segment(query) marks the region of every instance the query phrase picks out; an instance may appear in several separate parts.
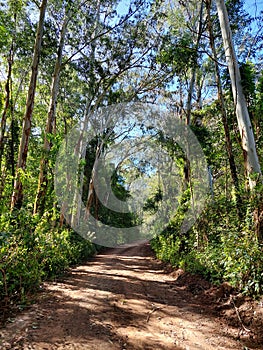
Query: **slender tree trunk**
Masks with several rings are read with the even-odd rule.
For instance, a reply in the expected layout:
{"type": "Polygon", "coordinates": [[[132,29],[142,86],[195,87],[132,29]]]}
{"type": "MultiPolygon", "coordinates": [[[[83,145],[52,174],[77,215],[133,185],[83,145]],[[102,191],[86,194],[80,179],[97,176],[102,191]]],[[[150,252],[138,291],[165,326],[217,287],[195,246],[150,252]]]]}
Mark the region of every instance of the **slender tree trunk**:
{"type": "MultiPolygon", "coordinates": [[[[11,95],[12,73],[13,60],[14,52],[14,41],[12,40],[11,48],[10,49],[8,59],[8,66],[7,77],[5,87],[5,100],[4,109],[2,115],[0,129],[0,173],[2,170],[2,161],[4,153],[5,137],[6,125],[8,114],[11,110],[10,106],[12,102],[11,99],[12,99],[11,95]]],[[[4,188],[5,180],[5,176],[1,176],[0,189],[0,200],[2,197],[3,190],[4,188]]]]}
{"type": "MultiPolygon", "coordinates": [[[[79,225],[81,214],[82,195],[83,193],[84,171],[85,170],[82,170],[80,176],[77,181],[79,181],[79,186],[76,186],[76,189],[74,194],[73,203],[73,210],[71,219],[71,223],[72,227],[75,227],[79,225]]],[[[78,141],[74,150],[75,154],[78,158],[80,160],[84,151],[86,150],[85,133],[87,129],[91,110],[91,106],[89,97],[88,97],[86,102],[84,118],[83,122],[82,127],[78,141]]],[[[61,213],[64,216],[65,211],[61,213]]]]}
{"type": "Polygon", "coordinates": [[[217,54],[216,50],[211,18],[211,0],[206,1],[208,27],[210,39],[210,44],[213,56],[215,68],[217,89],[218,91],[218,99],[220,103],[221,112],[224,129],[226,144],[226,146],[232,179],[235,189],[237,201],[237,206],[239,215],[241,215],[241,198],[239,192],[239,184],[236,166],[233,151],[232,143],[228,124],[227,117],[227,111],[226,111],[221,80],[217,54]]]}
{"type": "Polygon", "coordinates": [[[13,41],[12,43],[9,54],[8,61],[8,67],[7,78],[5,86],[5,91],[6,95],[5,96],[5,100],[4,109],[2,114],[0,130],[0,170],[1,168],[2,160],[4,149],[4,138],[6,127],[6,123],[9,109],[10,105],[11,95],[11,78],[12,74],[13,56],[13,41]]]}
{"type": "Polygon", "coordinates": [[[24,171],[26,169],[26,165],[28,152],[28,147],[31,130],[32,117],[33,111],[36,86],[40,56],[42,41],[44,25],[45,14],[47,5],[47,0],[42,0],[40,10],[40,14],[34,49],[31,78],[28,92],[26,105],[26,109],[23,121],[22,132],[20,143],[16,173],[16,177],[12,196],[11,201],[11,209],[16,208],[22,207],[23,193],[21,178],[21,171],[24,171]]]}
{"type": "MultiPolygon", "coordinates": [[[[84,122],[87,125],[90,115],[92,109],[95,110],[98,105],[99,99],[96,101],[93,107],[91,103],[94,98],[96,94],[96,91],[94,91],[95,81],[96,79],[94,74],[95,58],[95,54],[97,42],[92,40],[91,44],[90,63],[90,92],[88,96],[86,107],[84,122]]],[[[96,156],[91,173],[91,176],[88,189],[88,194],[87,198],[86,207],[85,217],[87,220],[90,215],[90,210],[95,200],[96,193],[94,187],[94,178],[97,167],[98,159],[100,152],[100,148],[99,145],[96,151],[96,156]]],[[[99,30],[99,26],[98,26],[100,18],[101,0],[97,0],[96,6],[97,6],[96,16],[94,29],[93,33],[92,38],[93,39],[98,35],[99,30]]],[[[74,200],[74,208],[76,208],[76,214],[72,217],[72,221],[74,224],[78,224],[80,216],[80,204],[78,198],[78,194],[76,192],[74,200]]],[[[80,190],[79,193],[82,199],[83,188],[83,184],[84,176],[81,176],[80,190]]],[[[81,147],[83,147],[82,142],[84,141],[80,140],[81,147]]],[[[86,126],[84,124],[84,131],[87,126],[86,126]]]]}
{"type": "MultiPolygon", "coordinates": [[[[196,76],[197,64],[197,58],[196,56],[192,69],[192,74],[189,87],[187,100],[186,107],[186,125],[190,125],[191,121],[190,119],[191,115],[192,105],[193,94],[196,76]]],[[[199,19],[199,20],[198,32],[195,46],[196,55],[197,53],[200,42],[202,34],[203,20],[203,12],[204,0],[202,0],[201,5],[199,19]]]]}
{"type": "Polygon", "coordinates": [[[197,87],[196,98],[197,108],[200,110],[202,110],[203,105],[202,102],[202,93],[204,85],[205,77],[205,73],[204,76],[201,78],[197,87]]]}
{"type": "Polygon", "coordinates": [[[222,35],[226,59],[230,75],[235,108],[242,144],[245,166],[249,180],[250,189],[253,189],[256,183],[251,175],[257,173],[260,179],[262,175],[257,153],[253,131],[247,107],[246,102],[241,83],[241,79],[240,72],[234,47],[232,37],[228,16],[224,0],[216,0],[217,9],[222,35]]]}
{"type": "Polygon", "coordinates": [[[192,69],[192,74],[190,82],[190,86],[189,87],[187,99],[186,106],[186,125],[190,125],[191,121],[191,117],[192,103],[192,99],[194,88],[195,82],[196,68],[195,65],[192,69]]]}
{"type": "MultiPolygon", "coordinates": [[[[86,204],[86,219],[88,219],[92,205],[95,204],[96,206],[96,196],[97,196],[95,192],[94,183],[97,170],[98,163],[100,155],[102,150],[103,144],[98,141],[98,143],[96,151],[95,159],[92,170],[90,179],[88,192],[88,196],[86,204]]],[[[95,207],[95,211],[96,213],[96,209],[95,207]]]]}
{"type": "Polygon", "coordinates": [[[183,118],[184,112],[184,104],[183,99],[184,101],[183,94],[183,88],[182,84],[183,85],[182,81],[179,76],[179,99],[180,97],[179,102],[178,115],[180,118],[181,123],[183,118]]]}
{"type": "Polygon", "coordinates": [[[249,182],[249,187],[252,193],[251,199],[255,201],[256,207],[254,211],[254,217],[255,231],[259,242],[263,242],[263,205],[262,194],[257,195],[254,190],[257,183],[262,182],[262,174],[256,148],[255,140],[246,102],[241,83],[241,77],[236,55],[234,48],[227,10],[223,0],[216,0],[217,9],[219,18],[222,35],[226,58],[230,75],[235,108],[241,138],[245,167],[249,182]]]}
{"type": "Polygon", "coordinates": [[[43,149],[43,154],[42,158],[40,162],[40,168],[37,192],[34,205],[34,214],[39,213],[41,216],[43,213],[45,208],[45,204],[46,196],[48,185],[48,159],[50,151],[52,147],[52,143],[47,136],[55,132],[55,120],[57,99],[59,90],[59,85],[61,68],[62,64],[63,52],[67,27],[69,21],[69,17],[70,16],[66,15],[62,26],[59,45],[57,55],[53,76],[52,84],[51,89],[51,95],[48,113],[46,124],[45,135],[43,149]]]}
{"type": "Polygon", "coordinates": [[[17,123],[14,118],[14,111],[12,106],[12,116],[11,127],[11,131],[10,150],[10,161],[11,165],[12,183],[12,187],[14,186],[15,172],[15,144],[17,140],[17,123]]]}
{"type": "MultiPolygon", "coordinates": [[[[191,119],[192,103],[194,88],[196,77],[196,72],[198,63],[197,60],[197,56],[194,60],[192,71],[192,74],[189,87],[186,108],[186,125],[190,126],[191,122],[191,119]]],[[[186,185],[190,185],[191,199],[193,207],[194,208],[195,206],[193,192],[193,188],[191,178],[191,165],[188,156],[189,152],[190,153],[189,149],[189,145],[187,143],[187,152],[184,167],[184,178],[186,185]]],[[[203,14],[204,0],[202,0],[199,15],[198,33],[197,36],[195,46],[196,55],[197,55],[198,49],[200,42],[202,34],[203,22],[203,14]]]]}

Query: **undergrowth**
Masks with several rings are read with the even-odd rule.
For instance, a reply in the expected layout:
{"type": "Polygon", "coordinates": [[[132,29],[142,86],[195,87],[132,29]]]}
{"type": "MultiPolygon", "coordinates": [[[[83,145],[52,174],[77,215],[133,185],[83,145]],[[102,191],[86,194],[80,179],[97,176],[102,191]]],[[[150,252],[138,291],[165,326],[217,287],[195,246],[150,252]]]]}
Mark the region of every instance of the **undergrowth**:
{"type": "Polygon", "coordinates": [[[244,218],[240,219],[237,214],[236,203],[229,201],[222,197],[213,201],[209,201],[202,215],[191,229],[184,235],[180,234],[180,222],[182,222],[183,215],[179,212],[170,223],[166,230],[154,238],[151,242],[152,247],[159,259],[170,263],[174,266],[180,267],[189,272],[200,274],[210,281],[216,284],[227,281],[234,287],[246,294],[255,297],[263,294],[263,246],[258,241],[252,226],[252,209],[247,203],[244,218]]]}
{"type": "Polygon", "coordinates": [[[47,279],[54,278],[64,273],[69,266],[79,263],[85,260],[96,252],[95,246],[90,242],[82,238],[70,229],[65,227],[62,228],[54,224],[53,218],[48,213],[39,220],[39,217],[32,215],[23,209],[10,214],[6,214],[1,217],[0,222],[0,303],[4,306],[26,300],[28,294],[37,290],[42,282],[47,279]]]}

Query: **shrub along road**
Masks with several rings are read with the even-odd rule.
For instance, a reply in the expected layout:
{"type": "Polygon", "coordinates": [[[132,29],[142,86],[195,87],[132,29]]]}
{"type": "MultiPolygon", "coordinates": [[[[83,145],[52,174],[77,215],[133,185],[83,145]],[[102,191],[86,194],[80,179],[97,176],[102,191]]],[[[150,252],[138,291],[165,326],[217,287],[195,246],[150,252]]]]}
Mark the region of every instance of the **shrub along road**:
{"type": "Polygon", "coordinates": [[[228,299],[224,298],[228,292],[227,287],[215,288],[199,277],[184,273],[180,270],[175,270],[156,260],[147,242],[143,242],[136,246],[125,246],[109,250],[95,257],[85,264],[72,269],[63,280],[44,284],[43,291],[39,294],[37,302],[11,320],[1,332],[0,349],[52,349],[135,350],[169,349],[210,350],[215,349],[236,350],[249,348],[262,349],[262,344],[256,344],[254,336],[243,323],[238,307],[228,299]],[[222,314],[224,309],[232,311],[227,320],[222,314]]]}

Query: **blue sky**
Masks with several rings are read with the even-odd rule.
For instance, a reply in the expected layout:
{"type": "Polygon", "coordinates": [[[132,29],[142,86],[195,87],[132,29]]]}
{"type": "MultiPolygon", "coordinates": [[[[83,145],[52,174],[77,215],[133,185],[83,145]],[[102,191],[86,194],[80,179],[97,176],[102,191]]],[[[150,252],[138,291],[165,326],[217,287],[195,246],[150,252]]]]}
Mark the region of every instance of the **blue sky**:
{"type": "MultiPolygon", "coordinates": [[[[263,11],[263,0],[245,0],[245,5],[244,7],[247,12],[252,16],[255,17],[259,15],[260,11],[263,11]]],[[[128,0],[121,0],[118,6],[118,12],[121,14],[127,13],[127,11],[129,7],[130,1],[128,0]]]]}
{"type": "Polygon", "coordinates": [[[127,14],[129,7],[130,1],[128,0],[124,0],[120,1],[119,5],[118,3],[117,11],[120,15],[127,14]]]}
{"type": "Polygon", "coordinates": [[[249,13],[251,15],[254,17],[258,16],[261,10],[262,12],[263,10],[263,1],[261,0],[245,0],[245,5],[244,7],[249,13]]]}
{"type": "MultiPolygon", "coordinates": [[[[263,0],[245,0],[245,2],[244,9],[254,18],[258,17],[260,14],[263,15],[263,0]]],[[[252,25],[252,35],[256,36],[257,37],[260,35],[262,35],[263,27],[262,23],[262,19],[257,19],[252,25]]]]}

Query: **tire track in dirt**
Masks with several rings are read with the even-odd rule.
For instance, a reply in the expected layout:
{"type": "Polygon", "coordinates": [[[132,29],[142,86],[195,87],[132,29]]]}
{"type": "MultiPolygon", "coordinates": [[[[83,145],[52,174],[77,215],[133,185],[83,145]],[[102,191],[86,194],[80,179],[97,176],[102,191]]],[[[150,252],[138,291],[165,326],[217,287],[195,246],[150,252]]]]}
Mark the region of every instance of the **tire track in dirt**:
{"type": "Polygon", "coordinates": [[[21,314],[1,332],[0,343],[0,349],[18,349],[51,350],[56,349],[135,350],[181,350],[210,350],[215,349],[236,350],[243,349],[242,344],[236,340],[237,329],[229,328],[214,310],[214,300],[206,291],[210,285],[185,285],[179,282],[178,275],[165,272],[164,265],[155,259],[148,242],[142,242],[136,246],[125,246],[108,250],[102,254],[98,255],[85,264],[72,269],[66,278],[59,282],[46,283],[37,303],[21,314]]]}

